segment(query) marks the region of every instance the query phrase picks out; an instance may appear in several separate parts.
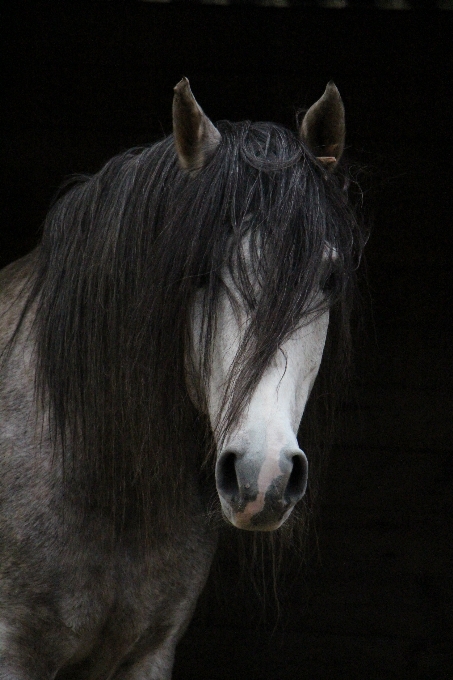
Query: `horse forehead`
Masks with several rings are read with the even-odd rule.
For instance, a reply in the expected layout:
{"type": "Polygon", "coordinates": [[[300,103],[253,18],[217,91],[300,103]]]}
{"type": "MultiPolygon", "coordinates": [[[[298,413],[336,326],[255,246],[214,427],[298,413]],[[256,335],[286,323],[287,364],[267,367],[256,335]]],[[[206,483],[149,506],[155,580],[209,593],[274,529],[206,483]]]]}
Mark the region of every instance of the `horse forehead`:
{"type": "MultiPolygon", "coordinates": [[[[259,262],[263,252],[263,238],[261,232],[253,233],[251,227],[249,227],[235,245],[233,241],[234,237],[231,236],[228,243],[228,251],[232,250],[231,266],[225,265],[220,273],[225,284],[234,292],[236,288],[233,272],[238,269],[240,263],[244,267],[251,284],[256,286],[259,283],[255,264],[259,262]]],[[[326,266],[339,263],[339,250],[331,243],[325,240],[320,265],[320,274],[325,270],[326,266]]],[[[242,224],[251,222],[253,215],[249,214],[244,219],[242,224]]]]}
{"type": "Polygon", "coordinates": [[[231,262],[231,266],[225,265],[222,270],[222,277],[225,284],[235,287],[232,275],[232,271],[238,268],[240,263],[245,266],[248,276],[253,278],[254,274],[252,267],[253,260],[252,253],[252,239],[253,241],[253,251],[259,259],[262,251],[260,234],[253,235],[250,227],[238,241],[234,244],[234,236],[230,237],[228,244],[228,250],[232,250],[231,262]]]}

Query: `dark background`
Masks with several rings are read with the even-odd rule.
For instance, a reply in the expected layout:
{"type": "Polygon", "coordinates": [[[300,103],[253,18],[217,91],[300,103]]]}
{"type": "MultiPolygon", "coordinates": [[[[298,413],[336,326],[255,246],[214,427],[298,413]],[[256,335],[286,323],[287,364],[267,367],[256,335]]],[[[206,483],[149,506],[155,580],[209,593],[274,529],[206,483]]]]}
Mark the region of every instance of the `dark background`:
{"type": "Polygon", "coordinates": [[[451,186],[453,162],[451,88],[451,14],[443,13],[314,10],[93,3],[46,5],[20,2],[1,12],[6,60],[6,88],[2,106],[5,113],[1,192],[0,264],[6,264],[34,247],[48,206],[65,177],[76,172],[95,172],[112,155],[129,147],[153,141],[171,131],[172,88],[183,74],[189,77],[197,98],[211,118],[272,120],[292,127],[297,108],[309,105],[322,94],[326,82],[333,78],[342,93],[347,113],[349,156],[363,186],[366,216],[372,226],[366,261],[368,287],[364,289],[363,329],[357,338],[356,372],[323,485],[316,540],[319,547],[300,569],[289,568],[278,620],[272,602],[264,608],[262,595],[238,587],[237,559],[228,553],[228,540],[189,631],[178,649],[175,680],[395,679],[447,680],[453,678],[452,549],[452,353],[451,331],[452,253],[451,186]]]}

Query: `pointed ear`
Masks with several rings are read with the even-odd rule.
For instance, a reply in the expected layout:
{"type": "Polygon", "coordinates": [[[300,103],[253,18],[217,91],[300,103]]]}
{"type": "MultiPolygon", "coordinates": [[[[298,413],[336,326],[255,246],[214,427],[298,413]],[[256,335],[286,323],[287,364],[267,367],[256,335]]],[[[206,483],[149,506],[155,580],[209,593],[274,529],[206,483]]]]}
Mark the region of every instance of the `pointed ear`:
{"type": "Polygon", "coordinates": [[[210,160],[220,142],[221,136],[217,129],[207,117],[193,96],[188,79],[184,78],[174,87],[173,110],[173,130],[176,149],[181,167],[194,175],[210,160]]]}
{"type": "Polygon", "coordinates": [[[340,159],[344,148],[345,136],[345,116],[344,107],[338,89],[332,81],[327,84],[324,95],[314,104],[310,107],[303,118],[299,133],[301,138],[307,145],[321,163],[329,170],[333,170],[340,159]]]}

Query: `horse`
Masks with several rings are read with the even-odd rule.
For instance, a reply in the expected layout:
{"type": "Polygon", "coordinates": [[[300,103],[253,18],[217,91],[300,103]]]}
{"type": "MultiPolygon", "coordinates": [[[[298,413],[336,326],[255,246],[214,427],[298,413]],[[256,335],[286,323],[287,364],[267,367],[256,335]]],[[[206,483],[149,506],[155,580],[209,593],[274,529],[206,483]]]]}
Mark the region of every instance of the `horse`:
{"type": "Polygon", "coordinates": [[[284,524],[307,490],[308,460],[298,441],[300,422],[321,363],[331,314],[337,316],[338,338],[347,336],[354,279],[362,244],[359,227],[347,200],[341,172],[335,172],[345,144],[344,105],[333,82],[303,116],[296,133],[273,123],[212,123],[195,99],[186,78],[173,89],[173,134],[150,146],[132,149],[111,159],[95,176],[78,177],[49,210],[39,247],[0,273],[0,680],[166,680],[171,677],[175,648],[188,625],[210,569],[222,523],[250,532],[273,532],[284,524]]]}

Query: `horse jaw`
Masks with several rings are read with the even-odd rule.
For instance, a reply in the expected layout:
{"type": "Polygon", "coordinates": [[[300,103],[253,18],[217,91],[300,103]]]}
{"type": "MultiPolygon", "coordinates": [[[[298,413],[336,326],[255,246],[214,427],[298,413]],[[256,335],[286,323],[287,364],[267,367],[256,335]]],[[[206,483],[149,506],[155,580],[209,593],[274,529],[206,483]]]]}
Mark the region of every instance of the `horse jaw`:
{"type": "MultiPolygon", "coordinates": [[[[235,425],[220,442],[218,432],[225,410],[225,391],[231,367],[238,351],[248,319],[240,303],[233,308],[229,297],[225,293],[219,300],[217,329],[213,349],[210,377],[205,399],[212,429],[217,442],[216,483],[223,514],[237,528],[254,531],[271,531],[281,526],[306,491],[308,462],[297,441],[297,434],[305,407],[320,366],[328,327],[329,312],[313,315],[282,345],[265,371],[248,404],[235,425]]],[[[199,364],[202,293],[194,303],[192,336],[193,340],[194,365],[199,364]]],[[[195,398],[189,382],[189,392],[199,408],[199,401],[195,398]]]]}

